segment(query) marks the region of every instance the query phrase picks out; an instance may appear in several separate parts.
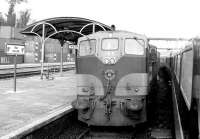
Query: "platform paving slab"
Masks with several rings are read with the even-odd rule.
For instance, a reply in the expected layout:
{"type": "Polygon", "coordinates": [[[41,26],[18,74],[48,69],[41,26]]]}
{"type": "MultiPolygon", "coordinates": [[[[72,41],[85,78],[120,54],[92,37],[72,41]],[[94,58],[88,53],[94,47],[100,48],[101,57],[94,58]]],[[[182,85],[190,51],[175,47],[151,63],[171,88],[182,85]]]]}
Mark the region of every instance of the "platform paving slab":
{"type": "Polygon", "coordinates": [[[35,76],[24,78],[17,78],[17,90],[15,93],[13,90],[13,79],[0,80],[0,97],[1,101],[0,102],[0,138],[5,135],[18,129],[34,121],[44,117],[60,108],[69,106],[76,97],[76,76],[74,71],[63,72],[62,77],[58,74],[54,74],[54,80],[46,80],[48,79],[41,80],[39,76],[35,76]]]}

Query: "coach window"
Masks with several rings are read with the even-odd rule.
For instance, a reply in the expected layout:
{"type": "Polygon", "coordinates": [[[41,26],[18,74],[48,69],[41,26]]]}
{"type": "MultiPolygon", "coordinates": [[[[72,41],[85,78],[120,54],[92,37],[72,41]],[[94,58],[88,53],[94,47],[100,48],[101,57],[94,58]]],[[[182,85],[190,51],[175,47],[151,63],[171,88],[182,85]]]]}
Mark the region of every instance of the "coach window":
{"type": "Polygon", "coordinates": [[[102,49],[106,51],[118,50],[118,48],[119,42],[117,38],[116,39],[114,38],[115,39],[111,38],[113,39],[109,38],[105,38],[107,39],[103,39],[102,42],[102,49]]]}
{"type": "Polygon", "coordinates": [[[80,56],[93,55],[95,54],[96,40],[94,39],[90,40],[81,41],[79,45],[80,49],[79,47],[80,53],[79,51],[80,56]]]}
{"type": "Polygon", "coordinates": [[[126,39],[125,40],[125,53],[127,54],[140,55],[144,55],[145,45],[144,40],[140,39],[130,38],[126,39]]]}

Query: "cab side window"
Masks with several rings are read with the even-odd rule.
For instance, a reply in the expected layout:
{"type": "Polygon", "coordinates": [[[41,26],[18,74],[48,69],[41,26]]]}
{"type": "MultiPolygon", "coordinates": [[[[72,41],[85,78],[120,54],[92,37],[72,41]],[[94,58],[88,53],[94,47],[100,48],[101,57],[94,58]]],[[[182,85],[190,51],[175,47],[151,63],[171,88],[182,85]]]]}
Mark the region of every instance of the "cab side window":
{"type": "Polygon", "coordinates": [[[85,40],[80,42],[79,47],[79,55],[81,56],[94,55],[95,53],[96,44],[96,40],[94,39],[90,40],[85,40]]]}
{"type": "Polygon", "coordinates": [[[144,55],[145,49],[145,45],[144,40],[140,39],[130,38],[126,39],[125,40],[125,54],[141,55],[144,55]]]}

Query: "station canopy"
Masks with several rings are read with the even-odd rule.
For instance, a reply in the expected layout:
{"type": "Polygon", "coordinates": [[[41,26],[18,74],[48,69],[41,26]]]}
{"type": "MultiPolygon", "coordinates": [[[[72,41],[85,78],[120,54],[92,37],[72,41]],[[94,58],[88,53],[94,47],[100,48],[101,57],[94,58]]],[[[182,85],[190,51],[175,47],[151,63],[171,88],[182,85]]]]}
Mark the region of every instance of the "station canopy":
{"type": "Polygon", "coordinates": [[[111,27],[96,21],[83,18],[75,17],[58,17],[54,18],[51,18],[39,21],[29,25],[23,30],[21,32],[22,34],[30,36],[37,36],[43,40],[45,41],[45,40],[49,38],[74,42],[76,43],[78,38],[82,36],[90,34],[95,32],[102,31],[110,31],[112,30],[111,27]]]}

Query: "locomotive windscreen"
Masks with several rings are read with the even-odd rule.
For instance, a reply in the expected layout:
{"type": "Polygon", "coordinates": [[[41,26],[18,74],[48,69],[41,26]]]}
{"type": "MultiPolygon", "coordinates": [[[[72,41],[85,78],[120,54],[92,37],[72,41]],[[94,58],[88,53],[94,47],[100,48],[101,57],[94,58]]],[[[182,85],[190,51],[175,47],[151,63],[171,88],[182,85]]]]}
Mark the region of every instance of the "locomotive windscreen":
{"type": "Polygon", "coordinates": [[[102,49],[105,50],[109,50],[107,51],[112,50],[117,50],[119,46],[119,40],[117,39],[110,38],[108,39],[103,39],[102,42],[102,49]]]}
{"type": "Polygon", "coordinates": [[[125,53],[128,54],[140,55],[144,55],[144,45],[145,45],[143,40],[138,40],[130,38],[126,39],[125,40],[125,53]]]}

